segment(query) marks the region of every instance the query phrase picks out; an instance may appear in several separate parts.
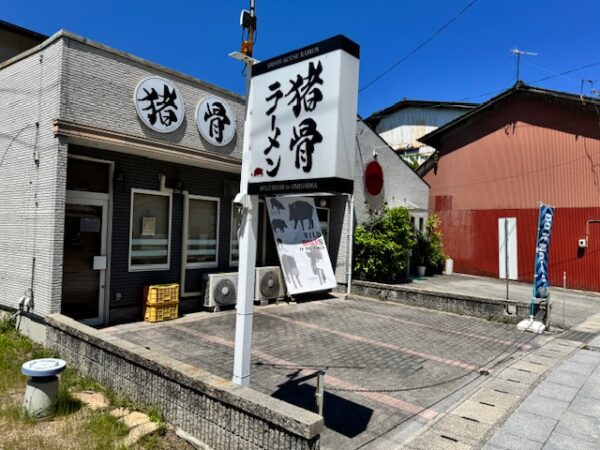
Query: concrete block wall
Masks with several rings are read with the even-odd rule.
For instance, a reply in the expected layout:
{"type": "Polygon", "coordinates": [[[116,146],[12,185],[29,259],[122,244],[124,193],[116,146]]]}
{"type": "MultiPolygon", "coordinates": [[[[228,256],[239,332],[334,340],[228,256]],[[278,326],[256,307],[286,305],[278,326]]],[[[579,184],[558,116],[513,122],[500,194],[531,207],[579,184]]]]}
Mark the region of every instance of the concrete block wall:
{"type": "Polygon", "coordinates": [[[19,299],[27,288],[33,288],[35,304],[32,313],[41,316],[59,311],[62,275],[64,188],[66,169],[66,146],[53,136],[53,120],[58,116],[61,81],[61,59],[64,43],[56,41],[40,51],[18,60],[10,60],[0,65],[0,290],[0,305],[11,308],[17,308],[19,299]]]}
{"type": "Polygon", "coordinates": [[[194,367],[171,359],[79,323],[62,315],[52,315],[47,318],[48,323],[46,341],[48,346],[58,351],[60,355],[84,374],[113,389],[130,400],[159,408],[163,412],[165,420],[195,437],[212,449],[269,450],[273,449],[290,450],[318,450],[320,446],[320,434],[323,428],[323,418],[316,414],[244,387],[239,386],[194,367]]]}

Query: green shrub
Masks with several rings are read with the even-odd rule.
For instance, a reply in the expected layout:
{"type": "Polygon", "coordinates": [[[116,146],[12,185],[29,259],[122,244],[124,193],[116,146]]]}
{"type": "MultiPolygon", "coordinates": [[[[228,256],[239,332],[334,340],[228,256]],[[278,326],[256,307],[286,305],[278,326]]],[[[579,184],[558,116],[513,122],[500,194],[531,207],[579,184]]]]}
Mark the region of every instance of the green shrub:
{"type": "Polygon", "coordinates": [[[441,222],[437,214],[433,214],[428,217],[426,229],[429,243],[428,255],[425,263],[427,269],[433,273],[441,273],[447,256],[444,250],[442,240],[442,235],[439,229],[441,222]]]}
{"type": "Polygon", "coordinates": [[[408,210],[402,207],[384,209],[379,215],[373,216],[364,224],[358,227],[355,232],[353,253],[354,257],[354,276],[372,281],[387,282],[395,281],[404,276],[409,253],[414,244],[414,238],[408,210]]]}
{"type": "Polygon", "coordinates": [[[415,266],[426,266],[428,274],[441,273],[445,261],[447,257],[444,250],[442,240],[442,236],[439,230],[440,220],[436,214],[433,214],[428,217],[426,224],[426,228],[423,232],[417,231],[415,235],[415,245],[413,251],[413,256],[412,261],[415,266]]]}

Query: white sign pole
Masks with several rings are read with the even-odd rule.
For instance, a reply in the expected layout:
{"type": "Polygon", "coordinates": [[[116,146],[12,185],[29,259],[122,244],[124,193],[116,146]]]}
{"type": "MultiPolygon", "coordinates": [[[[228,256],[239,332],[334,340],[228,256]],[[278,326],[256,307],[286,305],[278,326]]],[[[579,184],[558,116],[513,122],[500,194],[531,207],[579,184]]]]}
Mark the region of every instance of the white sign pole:
{"type": "Polygon", "coordinates": [[[247,79],[246,114],[244,132],[242,167],[240,187],[240,192],[236,198],[236,207],[241,204],[242,214],[242,220],[238,240],[239,244],[238,277],[238,291],[236,309],[236,323],[233,376],[232,382],[239,385],[248,386],[250,381],[251,341],[252,337],[256,251],[257,243],[258,215],[258,195],[247,195],[250,170],[250,134],[251,118],[250,83],[253,60],[246,61],[247,79]]]}

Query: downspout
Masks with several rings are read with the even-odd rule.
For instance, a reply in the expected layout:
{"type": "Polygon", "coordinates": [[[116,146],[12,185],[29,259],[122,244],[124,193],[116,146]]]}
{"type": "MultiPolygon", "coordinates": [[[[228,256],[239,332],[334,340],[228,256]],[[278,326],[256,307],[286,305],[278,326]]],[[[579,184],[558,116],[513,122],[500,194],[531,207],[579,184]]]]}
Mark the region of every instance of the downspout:
{"type": "Polygon", "coordinates": [[[348,246],[347,277],[347,284],[346,299],[351,295],[352,277],[353,246],[354,205],[354,199],[353,194],[348,194],[349,213],[348,230],[348,246]]]}

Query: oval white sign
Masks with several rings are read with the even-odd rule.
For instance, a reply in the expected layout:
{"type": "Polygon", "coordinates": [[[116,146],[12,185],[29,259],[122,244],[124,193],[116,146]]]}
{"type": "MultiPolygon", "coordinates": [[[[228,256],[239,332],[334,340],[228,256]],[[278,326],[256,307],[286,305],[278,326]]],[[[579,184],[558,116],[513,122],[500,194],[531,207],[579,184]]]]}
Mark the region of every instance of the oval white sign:
{"type": "Polygon", "coordinates": [[[199,131],[204,139],[213,145],[218,146],[223,146],[229,144],[235,135],[236,127],[236,117],[226,101],[220,98],[211,96],[205,98],[200,101],[196,109],[196,123],[199,131]]]}
{"type": "Polygon", "coordinates": [[[134,95],[134,101],[138,115],[145,125],[154,130],[161,133],[169,133],[177,130],[183,121],[185,113],[183,99],[179,91],[170,81],[159,77],[150,77],[141,81],[137,86],[134,95]]]}

